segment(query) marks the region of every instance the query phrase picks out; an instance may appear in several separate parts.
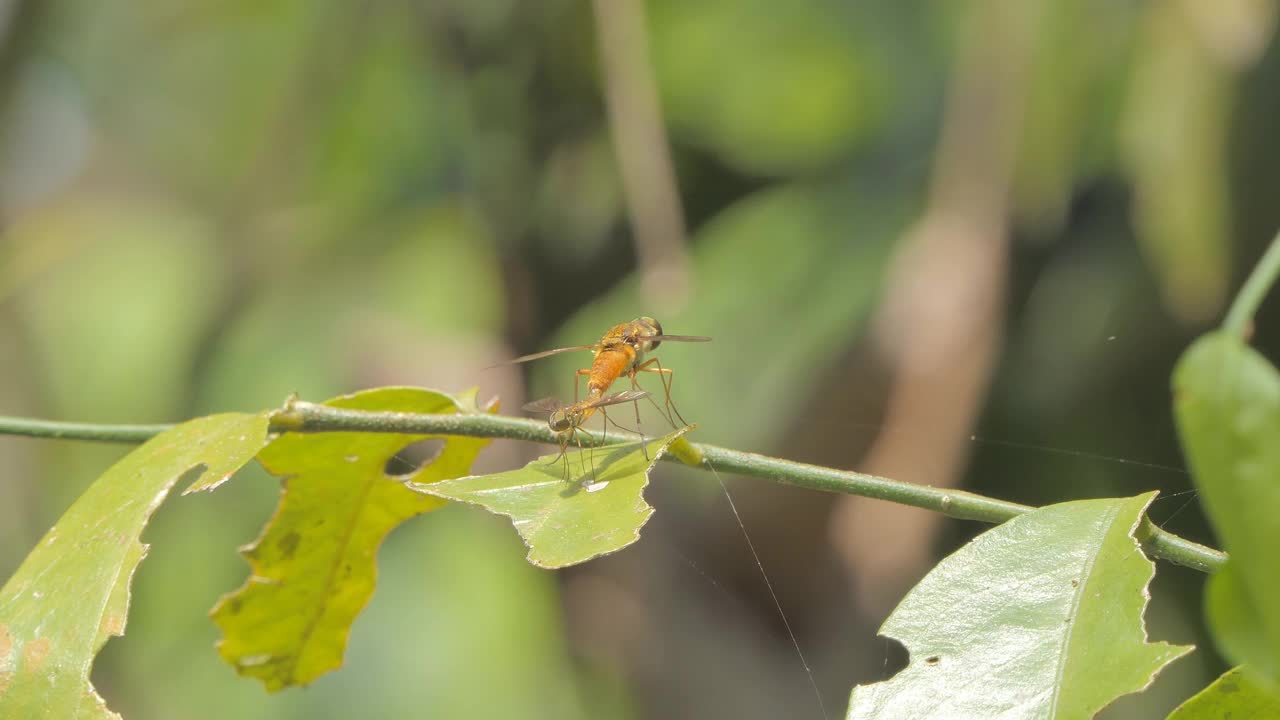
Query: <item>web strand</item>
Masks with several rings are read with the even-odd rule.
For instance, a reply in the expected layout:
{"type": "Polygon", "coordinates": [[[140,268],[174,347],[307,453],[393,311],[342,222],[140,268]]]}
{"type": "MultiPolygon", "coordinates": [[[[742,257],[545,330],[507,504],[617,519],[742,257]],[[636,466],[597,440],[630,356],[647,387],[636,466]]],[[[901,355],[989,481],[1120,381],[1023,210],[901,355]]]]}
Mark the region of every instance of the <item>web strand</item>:
{"type": "Polygon", "coordinates": [[[803,652],[802,648],[765,570],[748,531],[745,526],[727,485],[709,460],[704,458],[703,463],[716,477],[748,548],[796,653],[805,671],[824,720],[829,719],[815,676],[803,652]]]}

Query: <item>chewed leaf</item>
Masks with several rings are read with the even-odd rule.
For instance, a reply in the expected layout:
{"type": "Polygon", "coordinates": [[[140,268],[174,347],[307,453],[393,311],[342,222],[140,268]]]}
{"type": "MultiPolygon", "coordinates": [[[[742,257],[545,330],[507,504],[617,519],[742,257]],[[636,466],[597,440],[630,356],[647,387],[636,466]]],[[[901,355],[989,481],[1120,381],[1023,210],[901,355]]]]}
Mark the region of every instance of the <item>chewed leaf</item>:
{"type": "Polygon", "coordinates": [[[1001,718],[1088,719],[1119,696],[1145,689],[1160,669],[1192,648],[1147,642],[1142,616],[1154,567],[1141,553],[1132,534],[1154,493],[1131,498],[1076,501],[1041,508],[989,530],[940,563],[906,596],[881,629],[881,634],[901,640],[910,652],[910,665],[890,680],[853,689],[848,718],[948,718],[954,720],[1001,718]]]}
{"type": "Polygon", "coordinates": [[[691,429],[692,425],[642,445],[638,442],[568,452],[565,457],[550,455],[539,458],[520,469],[488,475],[466,477],[432,483],[410,483],[409,488],[428,495],[480,505],[493,512],[509,516],[529,550],[528,561],[546,569],[569,566],[622,549],[637,540],[641,529],[654,510],[642,497],[650,471],[669,446],[691,429]]]}
{"type": "Polygon", "coordinates": [[[1280,481],[1280,383],[1280,376],[1266,359],[1232,335],[1216,332],[1197,341],[1181,358],[1174,375],[1176,416],[1181,440],[1206,510],[1230,555],[1226,567],[1209,579],[1206,602],[1209,624],[1224,655],[1270,678],[1271,683],[1280,686],[1280,573],[1276,572],[1274,550],[1280,543],[1280,481]]]}
{"type": "MultiPolygon", "coordinates": [[[[443,501],[406,489],[403,477],[389,478],[384,470],[389,460],[408,445],[432,436],[377,433],[336,432],[283,435],[259,456],[267,470],[283,478],[284,489],[278,509],[258,540],[243,552],[253,568],[247,584],[222,599],[211,613],[224,634],[218,652],[242,674],[260,679],[269,691],[305,684],[340,666],[352,622],[371,597],[375,586],[377,549],[390,531],[405,520],[444,505],[443,501]]],[[[337,398],[325,405],[350,409],[423,413],[475,412],[473,403],[424,389],[385,388],[337,398]]],[[[438,456],[408,477],[423,483],[464,475],[487,440],[450,436],[438,456]]]]}
{"type": "Polygon", "coordinates": [[[1219,720],[1237,718],[1244,720],[1271,718],[1280,718],[1280,692],[1269,690],[1246,672],[1246,668],[1236,667],[1226,672],[1208,687],[1182,704],[1169,716],[1167,720],[1219,720]]]}
{"type": "Polygon", "coordinates": [[[128,610],[129,582],[148,548],[138,540],[148,520],[181,477],[199,470],[204,477],[219,483],[252,459],[267,441],[267,413],[257,414],[223,414],[192,420],[154,437],[109,468],[59,519],[0,592],[0,718],[118,718],[90,686],[89,675],[94,656],[111,635],[123,635],[128,610]]]}

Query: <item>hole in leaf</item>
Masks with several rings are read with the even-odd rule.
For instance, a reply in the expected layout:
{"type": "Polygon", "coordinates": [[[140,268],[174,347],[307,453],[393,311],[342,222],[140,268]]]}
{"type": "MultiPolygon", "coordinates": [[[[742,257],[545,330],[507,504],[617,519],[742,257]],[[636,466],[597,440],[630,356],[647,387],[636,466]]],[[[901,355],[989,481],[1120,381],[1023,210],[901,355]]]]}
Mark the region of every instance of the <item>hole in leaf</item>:
{"type": "Polygon", "coordinates": [[[185,489],[200,479],[205,473],[208,466],[204,463],[198,463],[187,470],[181,475],[173,487],[185,489]]]}
{"type": "Polygon", "coordinates": [[[423,467],[437,459],[443,451],[446,443],[443,439],[435,438],[430,438],[411,443],[390,458],[384,466],[384,472],[388,477],[398,480],[404,480],[415,474],[423,467]]]}
{"type": "Polygon", "coordinates": [[[909,653],[904,645],[896,639],[881,637],[880,640],[884,643],[883,660],[880,675],[874,680],[881,681],[889,679],[907,667],[909,660],[909,653]]]}

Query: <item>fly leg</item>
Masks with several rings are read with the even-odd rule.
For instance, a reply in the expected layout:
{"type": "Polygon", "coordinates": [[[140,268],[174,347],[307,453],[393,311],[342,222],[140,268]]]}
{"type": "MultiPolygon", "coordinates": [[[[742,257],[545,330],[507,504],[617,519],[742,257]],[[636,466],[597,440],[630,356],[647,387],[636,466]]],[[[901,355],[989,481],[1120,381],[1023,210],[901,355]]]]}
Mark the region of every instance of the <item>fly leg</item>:
{"type": "MultiPolygon", "coordinates": [[[[632,402],[635,409],[636,427],[636,431],[640,436],[640,440],[643,456],[647,462],[649,458],[647,452],[647,441],[642,428],[639,407],[639,401],[636,400],[632,402]]],[[[640,389],[635,376],[635,371],[628,374],[633,391],[640,389]]]]}
{"type": "MultiPolygon", "coordinates": [[[[590,456],[591,474],[591,485],[594,486],[597,480],[594,459],[594,449],[595,443],[592,443],[588,451],[590,456]]],[[[602,416],[602,442],[607,442],[607,430],[609,421],[606,409],[602,407],[599,410],[602,416]]]]}
{"type": "Polygon", "coordinates": [[[678,411],[671,397],[671,388],[674,375],[673,370],[662,366],[659,359],[655,357],[648,360],[636,367],[633,372],[633,383],[635,372],[647,372],[659,374],[664,388],[665,407],[671,412],[663,409],[663,413],[674,428],[678,428],[674,421],[677,417],[680,421],[682,427],[689,424],[678,411]]]}
{"type": "Polygon", "coordinates": [[[563,457],[564,461],[564,478],[566,482],[569,480],[570,473],[569,466],[569,459],[567,453],[567,448],[569,439],[567,434],[561,434],[559,440],[560,449],[556,457],[550,461],[549,466],[558,463],[563,457]]]}

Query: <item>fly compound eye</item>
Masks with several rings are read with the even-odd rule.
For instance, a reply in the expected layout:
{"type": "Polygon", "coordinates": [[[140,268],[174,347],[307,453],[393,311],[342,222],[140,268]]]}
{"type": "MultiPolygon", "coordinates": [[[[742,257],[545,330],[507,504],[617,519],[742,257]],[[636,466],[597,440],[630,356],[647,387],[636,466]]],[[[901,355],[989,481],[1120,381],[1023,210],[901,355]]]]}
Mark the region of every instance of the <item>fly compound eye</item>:
{"type": "MultiPolygon", "coordinates": [[[[660,336],[663,332],[661,324],[654,318],[646,316],[638,317],[638,324],[642,327],[641,335],[646,338],[660,336]]],[[[661,343],[661,341],[647,341],[644,346],[644,351],[654,351],[661,343]]]]}
{"type": "Polygon", "coordinates": [[[564,411],[557,411],[552,413],[548,420],[549,427],[556,432],[562,432],[569,429],[571,425],[570,421],[567,415],[564,411]]]}

